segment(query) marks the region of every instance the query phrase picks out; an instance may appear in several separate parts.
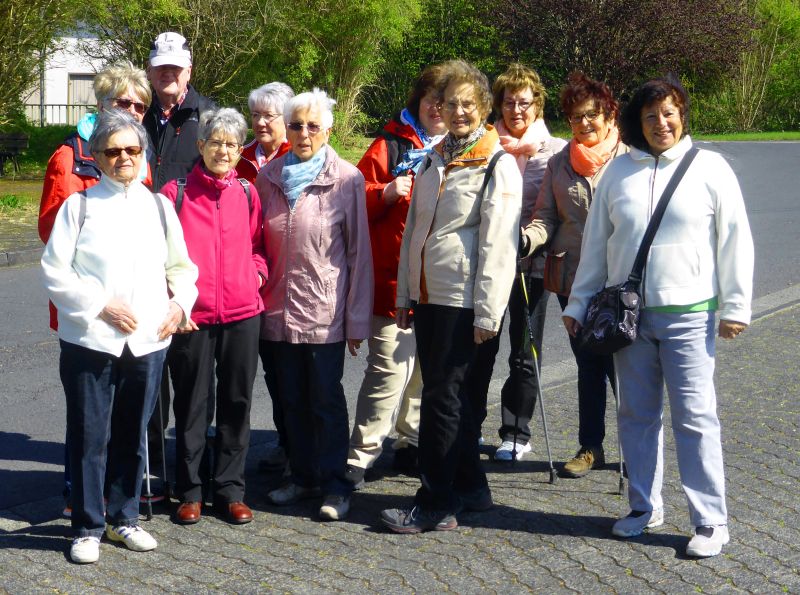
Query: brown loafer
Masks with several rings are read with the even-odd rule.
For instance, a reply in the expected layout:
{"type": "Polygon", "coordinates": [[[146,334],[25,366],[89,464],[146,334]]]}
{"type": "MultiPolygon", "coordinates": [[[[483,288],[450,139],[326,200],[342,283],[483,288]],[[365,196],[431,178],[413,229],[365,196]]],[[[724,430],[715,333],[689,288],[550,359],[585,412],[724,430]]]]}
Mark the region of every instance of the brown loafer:
{"type": "Polygon", "coordinates": [[[201,502],[182,502],[179,506],[176,512],[176,521],[180,524],[193,524],[198,522],[201,517],[201,502]]]}
{"type": "Polygon", "coordinates": [[[227,522],[234,524],[245,524],[251,522],[253,519],[253,515],[251,509],[242,501],[229,503],[224,506],[223,513],[227,522]]]}

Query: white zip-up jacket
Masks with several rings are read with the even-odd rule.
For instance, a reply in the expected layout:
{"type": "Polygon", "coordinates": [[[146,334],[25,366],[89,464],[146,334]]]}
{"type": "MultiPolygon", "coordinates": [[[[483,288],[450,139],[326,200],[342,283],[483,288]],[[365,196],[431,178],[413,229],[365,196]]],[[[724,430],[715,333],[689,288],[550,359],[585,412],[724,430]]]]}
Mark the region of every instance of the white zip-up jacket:
{"type": "Polygon", "coordinates": [[[59,339],[120,357],[126,344],[134,356],[138,357],[168,347],[171,338],[159,341],[157,330],[167,315],[170,301],[176,302],[188,316],[198,294],[195,284],[199,271],[189,257],[180,224],[171,202],[158,193],[156,197],[164,206],[167,228],[166,238],[157,206],[152,194],[140,181],[134,181],[128,188],[104,175],[98,184],[88,189],[84,222],[80,228],[80,194],[72,194],[60,208],[41,261],[47,291],[51,300],[58,309],[59,339]],[[121,299],[129,305],[138,323],[135,331],[128,336],[102,320],[99,315],[111,298],[121,299]]]}
{"type": "Polygon", "coordinates": [[[522,188],[522,178],[513,155],[505,154],[497,162],[482,200],[477,199],[490,158],[501,149],[498,136],[493,127],[487,125],[487,131],[474,148],[446,166],[439,152],[435,150],[431,153],[431,163],[416,179],[401,246],[396,307],[409,308],[415,302],[474,309],[474,327],[498,332],[510,293],[516,268],[522,188]]]}
{"type": "MultiPolygon", "coordinates": [[[[754,260],[754,248],[742,194],[735,174],[721,155],[707,150],[701,150],[674,192],[648,254],[642,284],[644,307],[692,305],[717,296],[721,319],[750,324],[754,260]]],[[[596,190],[585,227],[580,260],[568,305],[563,314],[583,323],[589,299],[603,287],[621,283],[627,279],[646,228],[664,189],[684,155],[692,146],[691,137],[687,136],[657,157],[635,148],[613,160],[596,190]]]]}

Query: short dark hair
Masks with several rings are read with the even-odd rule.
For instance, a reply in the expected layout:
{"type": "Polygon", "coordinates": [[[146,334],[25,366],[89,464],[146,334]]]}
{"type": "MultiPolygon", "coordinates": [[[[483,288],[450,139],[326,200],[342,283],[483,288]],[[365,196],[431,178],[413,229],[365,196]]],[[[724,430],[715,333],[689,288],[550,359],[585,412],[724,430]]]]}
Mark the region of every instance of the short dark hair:
{"type": "Polygon", "coordinates": [[[620,122],[622,141],[626,144],[648,152],[649,146],[642,131],[641,116],[642,110],[656,102],[659,102],[671,97],[680,114],[684,136],[688,131],[688,121],[690,102],[688,94],[677,78],[672,74],[648,81],[639,87],[634,93],[630,101],[623,109],[620,122]]]}
{"type": "Polygon", "coordinates": [[[433,90],[439,93],[438,87],[439,81],[442,75],[442,67],[438,64],[426,66],[412,86],[406,105],[406,107],[413,117],[417,120],[419,119],[419,109],[421,100],[429,91],[433,90]]]}
{"type": "Polygon", "coordinates": [[[619,114],[619,104],[608,85],[604,82],[592,79],[580,71],[574,71],[569,76],[566,84],[562,89],[560,95],[560,107],[568,119],[575,107],[588,100],[594,101],[602,112],[606,120],[612,122],[616,121],[619,114]]]}

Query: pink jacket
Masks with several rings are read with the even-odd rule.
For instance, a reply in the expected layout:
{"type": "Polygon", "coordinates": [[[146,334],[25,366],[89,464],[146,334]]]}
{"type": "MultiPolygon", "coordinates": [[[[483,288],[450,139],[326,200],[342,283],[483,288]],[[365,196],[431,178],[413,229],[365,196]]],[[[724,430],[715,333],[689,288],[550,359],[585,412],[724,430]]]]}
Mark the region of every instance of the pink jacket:
{"type": "MultiPolygon", "coordinates": [[[[268,278],[266,263],[264,256],[261,220],[261,203],[256,189],[250,185],[252,205],[248,213],[248,201],[244,190],[237,178],[235,171],[231,171],[223,180],[213,177],[198,162],[189,174],[179,216],[190,258],[200,268],[197,286],[199,293],[190,318],[199,325],[222,324],[246,319],[259,314],[264,308],[259,289],[260,282],[268,278]]],[[[160,191],[175,204],[177,193],[177,180],[171,180],[160,191]]]]}
{"type": "Polygon", "coordinates": [[[369,230],[367,217],[364,178],[356,168],[340,158],[331,147],[327,146],[327,156],[320,174],[301,194],[292,212],[282,189],[281,174],[286,157],[276,158],[259,172],[255,183],[262,201],[266,255],[271,275],[263,291],[265,310],[262,320],[261,339],[294,343],[332,343],[352,339],[364,339],[369,336],[373,301],[373,277],[369,230]]]}

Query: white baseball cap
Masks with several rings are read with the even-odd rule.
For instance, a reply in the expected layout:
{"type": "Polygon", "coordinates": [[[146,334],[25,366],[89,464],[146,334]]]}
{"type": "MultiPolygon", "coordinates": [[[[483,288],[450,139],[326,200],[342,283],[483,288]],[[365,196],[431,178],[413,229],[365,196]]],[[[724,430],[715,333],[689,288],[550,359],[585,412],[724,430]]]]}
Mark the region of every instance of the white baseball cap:
{"type": "Polygon", "coordinates": [[[170,32],[160,33],[153,43],[149,55],[149,65],[155,67],[165,65],[172,65],[186,68],[190,67],[192,63],[191,54],[187,40],[180,33],[170,32]]]}

